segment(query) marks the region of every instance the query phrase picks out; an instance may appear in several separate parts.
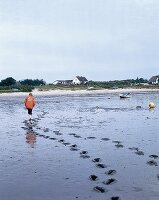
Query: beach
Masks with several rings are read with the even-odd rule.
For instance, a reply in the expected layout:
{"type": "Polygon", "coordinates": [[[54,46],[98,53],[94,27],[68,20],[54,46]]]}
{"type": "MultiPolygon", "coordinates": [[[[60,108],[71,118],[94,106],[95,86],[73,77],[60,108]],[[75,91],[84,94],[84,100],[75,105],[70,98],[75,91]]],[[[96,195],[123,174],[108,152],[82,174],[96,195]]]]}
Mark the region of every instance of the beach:
{"type": "MultiPolygon", "coordinates": [[[[108,94],[119,93],[117,94],[124,93],[134,93],[151,92],[158,92],[159,90],[159,89],[148,89],[144,88],[138,89],[127,88],[125,89],[109,89],[91,90],[87,89],[79,90],[70,90],[72,89],[64,90],[66,89],[60,90],[61,89],[55,90],[45,90],[41,91],[37,89],[35,89],[32,91],[33,95],[39,96],[60,95],[71,95],[76,94],[74,95],[91,94],[108,94]]],[[[28,95],[28,92],[13,92],[9,93],[1,93],[0,96],[24,96],[28,95]]]]}
{"type": "Polygon", "coordinates": [[[120,200],[159,200],[159,151],[158,147],[159,139],[158,131],[159,111],[159,95],[158,90],[138,89],[117,90],[77,91],[40,91],[34,90],[33,93],[36,99],[36,106],[33,112],[33,120],[31,124],[28,120],[27,112],[24,108],[23,102],[25,96],[29,93],[18,93],[0,94],[0,124],[1,128],[0,141],[0,148],[1,152],[0,161],[0,197],[4,200],[53,200],[74,200],[72,199],[87,200],[120,200]],[[119,99],[119,93],[129,93],[131,97],[128,99],[119,99]],[[149,105],[150,100],[154,102],[156,107],[150,110],[149,105]]]}

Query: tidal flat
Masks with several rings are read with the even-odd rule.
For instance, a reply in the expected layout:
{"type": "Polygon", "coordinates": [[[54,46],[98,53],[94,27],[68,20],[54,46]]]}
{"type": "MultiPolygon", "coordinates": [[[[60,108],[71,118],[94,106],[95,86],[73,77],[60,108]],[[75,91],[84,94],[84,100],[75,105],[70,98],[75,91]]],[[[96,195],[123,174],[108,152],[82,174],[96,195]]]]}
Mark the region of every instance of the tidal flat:
{"type": "Polygon", "coordinates": [[[35,96],[36,100],[36,106],[33,112],[33,119],[31,124],[28,120],[28,116],[23,104],[24,96],[0,96],[0,166],[0,200],[72,200],[76,199],[83,200],[119,200],[159,200],[159,134],[159,92],[133,92],[130,99],[120,99],[118,93],[97,94],[65,95],[35,96]],[[149,109],[149,101],[153,101],[156,105],[155,109],[149,109]]]}

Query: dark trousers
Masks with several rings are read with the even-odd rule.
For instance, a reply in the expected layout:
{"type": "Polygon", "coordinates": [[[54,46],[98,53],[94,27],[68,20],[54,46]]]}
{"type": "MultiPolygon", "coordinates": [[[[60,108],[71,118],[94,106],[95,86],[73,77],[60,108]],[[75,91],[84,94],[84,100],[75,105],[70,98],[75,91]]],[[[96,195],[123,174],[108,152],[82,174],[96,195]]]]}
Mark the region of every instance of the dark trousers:
{"type": "Polygon", "coordinates": [[[26,109],[28,110],[28,114],[31,115],[32,115],[32,109],[26,109]]]}

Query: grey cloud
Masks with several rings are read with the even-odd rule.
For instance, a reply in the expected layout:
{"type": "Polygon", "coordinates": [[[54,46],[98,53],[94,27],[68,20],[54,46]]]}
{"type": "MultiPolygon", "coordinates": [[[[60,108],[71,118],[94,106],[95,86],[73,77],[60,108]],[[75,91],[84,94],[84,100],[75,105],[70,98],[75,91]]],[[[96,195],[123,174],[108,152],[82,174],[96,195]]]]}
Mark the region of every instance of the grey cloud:
{"type": "Polygon", "coordinates": [[[158,38],[159,30],[158,26],[159,16],[159,2],[155,0],[111,0],[113,1],[105,0],[75,0],[29,0],[25,1],[17,0],[12,1],[8,0],[6,1],[2,0],[0,3],[0,58],[0,78],[4,78],[9,73],[18,77],[30,76],[30,72],[36,77],[44,75],[48,81],[65,76],[70,79],[73,75],[79,74],[86,75],[91,79],[102,80],[118,79],[123,78],[141,76],[149,77],[153,74],[158,74],[158,66],[159,46],[158,38]],[[21,69],[22,65],[25,70],[21,69]]]}

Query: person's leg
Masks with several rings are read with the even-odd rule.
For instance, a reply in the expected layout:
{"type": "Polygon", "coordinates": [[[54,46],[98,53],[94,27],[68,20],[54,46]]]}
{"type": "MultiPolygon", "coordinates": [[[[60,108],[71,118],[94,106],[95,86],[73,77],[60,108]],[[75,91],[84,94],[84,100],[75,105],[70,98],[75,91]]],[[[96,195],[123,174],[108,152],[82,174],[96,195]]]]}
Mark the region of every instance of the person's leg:
{"type": "Polygon", "coordinates": [[[28,109],[29,120],[31,120],[32,113],[32,109],[28,109]]]}

